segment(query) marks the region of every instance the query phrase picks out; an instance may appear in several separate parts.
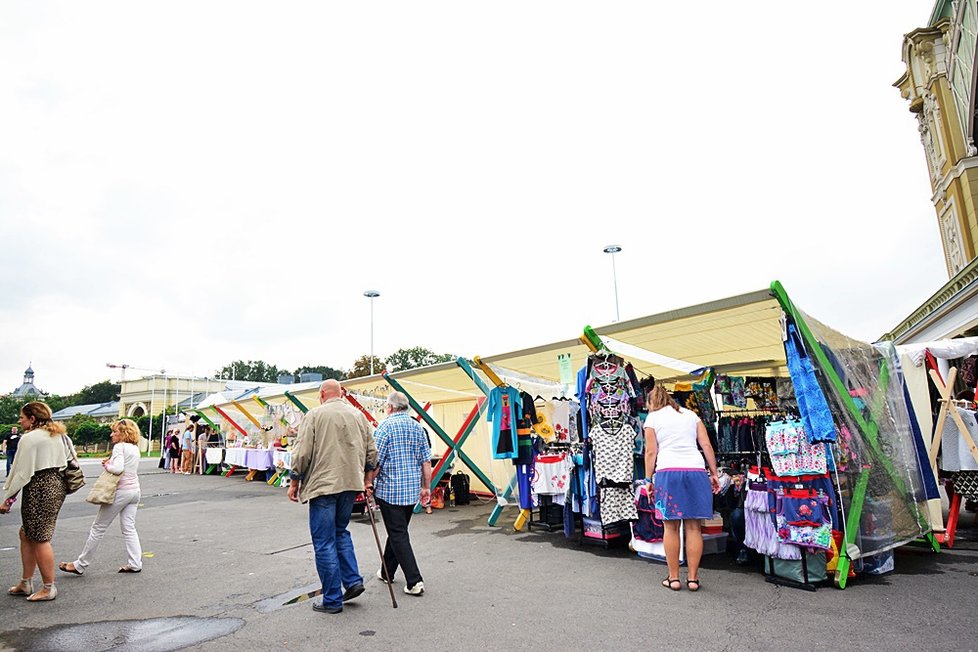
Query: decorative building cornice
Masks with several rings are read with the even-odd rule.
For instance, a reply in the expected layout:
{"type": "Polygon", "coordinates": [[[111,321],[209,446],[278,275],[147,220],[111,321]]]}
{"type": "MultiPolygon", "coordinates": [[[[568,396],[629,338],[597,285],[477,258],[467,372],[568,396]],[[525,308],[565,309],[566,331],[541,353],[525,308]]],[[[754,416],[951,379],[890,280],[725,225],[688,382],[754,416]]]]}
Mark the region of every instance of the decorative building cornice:
{"type": "Polygon", "coordinates": [[[914,30],[904,35],[903,54],[903,61],[906,66],[906,72],[892,85],[900,90],[902,97],[910,102],[910,112],[919,113],[922,108],[922,98],[929,90],[936,78],[947,75],[946,56],[947,50],[946,35],[953,25],[949,19],[943,19],[933,26],[914,30]]]}
{"type": "Polygon", "coordinates": [[[962,159],[950,169],[936,185],[934,194],[932,196],[932,202],[936,207],[939,202],[946,200],[948,191],[951,184],[954,180],[959,178],[963,175],[965,171],[974,168],[978,168],[978,157],[970,157],[962,159]]]}
{"type": "Polygon", "coordinates": [[[883,340],[891,340],[897,343],[905,342],[916,332],[920,331],[932,322],[978,294],[978,258],[975,258],[922,305],[895,328],[878,339],[883,340]]]}

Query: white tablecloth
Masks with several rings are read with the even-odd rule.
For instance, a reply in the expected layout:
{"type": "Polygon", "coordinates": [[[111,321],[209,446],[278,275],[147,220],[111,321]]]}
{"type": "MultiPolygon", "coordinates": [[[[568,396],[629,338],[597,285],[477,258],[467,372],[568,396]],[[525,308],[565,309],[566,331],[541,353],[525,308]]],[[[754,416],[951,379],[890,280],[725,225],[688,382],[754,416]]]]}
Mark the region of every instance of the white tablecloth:
{"type": "Polygon", "coordinates": [[[223,448],[205,448],[205,460],[208,465],[215,464],[219,464],[222,462],[222,458],[223,448]]]}
{"type": "Polygon", "coordinates": [[[246,455],[247,449],[239,448],[227,448],[225,456],[225,463],[232,466],[242,467],[246,467],[246,455]]]}

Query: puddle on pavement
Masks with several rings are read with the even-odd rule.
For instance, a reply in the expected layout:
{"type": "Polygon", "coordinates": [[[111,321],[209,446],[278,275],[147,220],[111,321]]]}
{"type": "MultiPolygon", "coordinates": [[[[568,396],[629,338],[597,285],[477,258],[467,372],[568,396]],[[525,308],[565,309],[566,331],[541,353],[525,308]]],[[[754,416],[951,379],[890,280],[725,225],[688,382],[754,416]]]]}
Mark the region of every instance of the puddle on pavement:
{"type": "Polygon", "coordinates": [[[0,642],[5,647],[15,650],[43,650],[52,652],[85,650],[94,652],[111,651],[168,652],[182,649],[234,633],[246,623],[240,618],[208,618],[188,616],[139,620],[111,621],[83,624],[61,625],[37,629],[21,629],[0,634],[0,642]]]}

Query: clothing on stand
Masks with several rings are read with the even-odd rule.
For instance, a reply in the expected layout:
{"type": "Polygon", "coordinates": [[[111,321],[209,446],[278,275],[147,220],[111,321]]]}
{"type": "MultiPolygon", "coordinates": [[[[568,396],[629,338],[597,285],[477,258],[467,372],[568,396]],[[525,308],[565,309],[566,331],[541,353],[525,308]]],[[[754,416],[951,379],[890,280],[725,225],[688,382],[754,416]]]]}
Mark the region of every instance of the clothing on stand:
{"type": "Polygon", "coordinates": [[[506,386],[493,388],[489,393],[489,397],[486,418],[492,425],[492,450],[494,459],[511,459],[517,457],[517,446],[516,431],[518,422],[522,417],[522,400],[518,391],[514,388],[506,386]]]}

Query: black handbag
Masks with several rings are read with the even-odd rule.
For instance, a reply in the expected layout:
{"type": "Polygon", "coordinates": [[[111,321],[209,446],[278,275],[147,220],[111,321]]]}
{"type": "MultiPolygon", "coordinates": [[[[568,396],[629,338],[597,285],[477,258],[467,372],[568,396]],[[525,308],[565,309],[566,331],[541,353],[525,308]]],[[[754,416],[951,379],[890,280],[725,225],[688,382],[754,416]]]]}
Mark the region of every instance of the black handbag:
{"type": "Polygon", "coordinates": [[[76,455],[67,436],[63,434],[62,438],[66,449],[67,457],[67,465],[63,473],[65,489],[67,494],[71,494],[79,490],[85,483],[84,475],[81,469],[76,455]]]}

